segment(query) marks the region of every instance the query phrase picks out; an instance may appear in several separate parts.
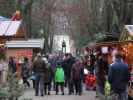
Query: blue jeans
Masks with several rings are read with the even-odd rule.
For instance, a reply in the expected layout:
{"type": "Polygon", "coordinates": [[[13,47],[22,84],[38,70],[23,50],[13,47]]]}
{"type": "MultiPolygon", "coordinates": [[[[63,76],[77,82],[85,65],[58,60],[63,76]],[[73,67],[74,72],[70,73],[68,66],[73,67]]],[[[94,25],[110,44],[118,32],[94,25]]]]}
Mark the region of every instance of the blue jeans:
{"type": "Polygon", "coordinates": [[[42,97],[44,94],[44,74],[40,73],[36,73],[35,87],[35,95],[38,96],[39,94],[39,90],[40,92],[42,97]]]}

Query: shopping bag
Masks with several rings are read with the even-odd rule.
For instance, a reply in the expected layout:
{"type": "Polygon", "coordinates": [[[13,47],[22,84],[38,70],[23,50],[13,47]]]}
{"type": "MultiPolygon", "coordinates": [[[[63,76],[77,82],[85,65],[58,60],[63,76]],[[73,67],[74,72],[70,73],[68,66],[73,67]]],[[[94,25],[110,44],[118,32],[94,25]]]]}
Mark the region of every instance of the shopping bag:
{"type": "Polygon", "coordinates": [[[32,74],[29,79],[32,80],[36,80],[37,75],[33,72],[32,73],[32,74]]]}
{"type": "Polygon", "coordinates": [[[29,78],[32,80],[36,80],[36,76],[34,75],[33,75],[29,78]]]}
{"type": "Polygon", "coordinates": [[[105,82],[104,93],[105,96],[109,96],[110,95],[111,87],[108,81],[106,80],[105,82]]]}

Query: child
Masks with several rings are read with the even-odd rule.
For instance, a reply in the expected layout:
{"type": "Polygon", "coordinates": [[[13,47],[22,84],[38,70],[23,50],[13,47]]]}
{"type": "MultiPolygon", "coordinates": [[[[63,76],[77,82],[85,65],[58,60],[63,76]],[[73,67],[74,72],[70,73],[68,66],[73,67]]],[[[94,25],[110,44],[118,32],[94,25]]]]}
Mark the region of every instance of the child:
{"type": "Polygon", "coordinates": [[[64,71],[62,67],[60,62],[58,62],[57,65],[55,73],[55,77],[56,91],[56,96],[58,94],[59,90],[58,91],[58,86],[62,87],[61,88],[62,95],[64,95],[64,71]]]}

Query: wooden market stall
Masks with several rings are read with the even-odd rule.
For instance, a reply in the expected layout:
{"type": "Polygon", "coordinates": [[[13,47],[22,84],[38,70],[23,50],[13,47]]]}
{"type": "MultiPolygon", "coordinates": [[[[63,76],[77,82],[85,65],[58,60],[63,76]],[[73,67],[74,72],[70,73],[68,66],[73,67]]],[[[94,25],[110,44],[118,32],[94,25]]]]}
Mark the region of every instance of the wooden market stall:
{"type": "Polygon", "coordinates": [[[121,42],[116,42],[118,41],[114,42],[108,42],[94,43],[96,44],[90,47],[85,48],[87,49],[88,52],[89,50],[89,55],[93,54],[96,55],[96,59],[98,55],[101,54],[105,55],[105,56],[109,63],[110,65],[112,63],[114,59],[114,55],[116,54],[113,54],[119,51],[122,51],[121,44],[124,44],[121,42]]]}
{"type": "MultiPolygon", "coordinates": [[[[6,53],[8,49],[5,45],[7,41],[9,41],[13,39],[17,39],[21,37],[21,38],[25,38],[25,34],[26,34],[23,27],[22,22],[22,20],[20,19],[18,20],[14,17],[17,15],[12,16],[15,18],[13,19],[9,19],[1,16],[0,19],[0,52],[1,50],[0,55],[0,60],[5,60],[6,62],[6,53]]],[[[5,69],[4,67],[3,76],[2,74],[3,80],[3,82],[5,82],[8,68],[8,65],[5,69]]]]}
{"type": "Polygon", "coordinates": [[[39,52],[43,49],[44,45],[44,39],[30,39],[26,40],[17,40],[7,41],[5,44],[8,49],[6,50],[6,54],[7,58],[12,57],[14,57],[16,59],[17,63],[17,69],[18,75],[20,78],[21,72],[21,67],[18,65],[21,65],[24,61],[24,57],[27,57],[29,60],[30,65],[31,65],[33,58],[34,54],[35,55],[34,53],[38,53],[39,52]]]}
{"type": "Polygon", "coordinates": [[[133,52],[132,54],[133,48],[133,25],[125,25],[125,26],[121,35],[119,39],[119,41],[104,42],[96,43],[87,44],[89,45],[84,48],[85,52],[88,52],[88,55],[94,54],[95,55],[99,53],[104,53],[102,54],[106,55],[107,58],[109,63],[113,63],[112,62],[114,59],[114,53],[118,52],[122,52],[123,53],[125,62],[131,67],[132,65],[133,67],[133,52]]]}
{"type": "Polygon", "coordinates": [[[126,60],[130,67],[132,67],[133,65],[133,51],[132,53],[133,49],[133,41],[132,43],[133,39],[133,25],[125,25],[125,26],[119,40],[121,42],[127,43],[124,45],[122,45],[122,47],[125,52],[126,60]]]}
{"type": "MultiPolygon", "coordinates": [[[[84,49],[86,54],[87,51],[88,55],[94,54],[95,55],[96,55],[100,53],[104,54],[107,58],[110,65],[113,62],[114,58],[116,52],[121,52],[124,56],[124,60],[129,66],[130,72],[131,70],[131,75],[133,76],[133,25],[125,25],[125,26],[122,33],[121,34],[120,39],[119,37],[119,41],[103,42],[97,43],[93,43],[93,46],[91,42],[91,45],[87,45],[84,49]]],[[[131,90],[130,88],[129,91],[129,95],[133,97],[133,96],[133,84],[131,90]]],[[[132,85],[133,83],[133,78],[132,76],[131,79],[132,85]]]]}
{"type": "MultiPolygon", "coordinates": [[[[128,94],[133,100],[133,42],[131,43],[131,42],[126,45],[123,45],[123,48],[126,53],[126,59],[130,68],[131,77],[130,82],[129,89],[128,90],[128,94]]],[[[123,28],[123,32],[119,40],[120,41],[122,42],[133,41],[133,25],[125,25],[124,30],[123,28]]]]}

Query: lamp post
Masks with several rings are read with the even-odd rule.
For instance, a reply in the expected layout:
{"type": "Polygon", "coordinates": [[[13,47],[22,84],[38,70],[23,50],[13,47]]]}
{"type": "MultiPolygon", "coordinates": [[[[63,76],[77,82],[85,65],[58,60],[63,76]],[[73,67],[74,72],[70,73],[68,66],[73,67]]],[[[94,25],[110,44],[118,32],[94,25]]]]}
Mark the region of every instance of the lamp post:
{"type": "Polygon", "coordinates": [[[62,52],[65,53],[66,53],[66,43],[63,39],[62,46],[62,52]]]}

